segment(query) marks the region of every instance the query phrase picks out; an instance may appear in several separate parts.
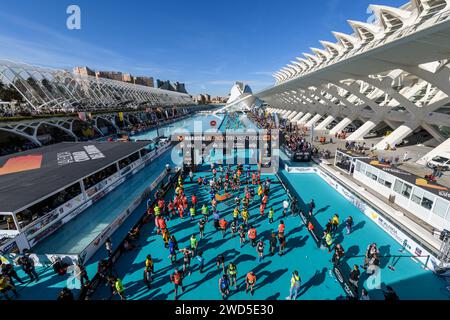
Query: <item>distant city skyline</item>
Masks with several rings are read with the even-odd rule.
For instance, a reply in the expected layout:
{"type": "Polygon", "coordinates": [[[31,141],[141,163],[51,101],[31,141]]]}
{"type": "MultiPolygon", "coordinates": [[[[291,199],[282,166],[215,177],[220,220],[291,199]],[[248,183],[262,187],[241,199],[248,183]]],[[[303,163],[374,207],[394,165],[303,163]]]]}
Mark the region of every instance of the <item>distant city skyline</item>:
{"type": "MultiPolygon", "coordinates": [[[[332,35],[332,31],[353,32],[347,23],[347,19],[366,21],[371,15],[365,11],[372,1],[366,0],[351,2],[343,0],[311,1],[282,0],[275,2],[267,0],[243,1],[234,0],[226,1],[143,1],[115,2],[78,0],[74,2],[66,0],[57,1],[45,0],[39,1],[23,0],[10,2],[3,6],[0,16],[3,23],[0,33],[0,58],[37,65],[70,70],[78,66],[87,66],[96,70],[115,70],[132,75],[141,75],[184,83],[188,92],[193,95],[207,93],[213,96],[227,96],[235,81],[246,82],[256,92],[273,85],[272,74],[304,52],[310,52],[310,47],[320,47],[320,40],[336,41],[332,35]],[[66,26],[66,8],[74,3],[81,8],[81,30],[68,30],[66,26]]],[[[378,0],[377,4],[396,6],[404,4],[407,0],[378,0]]]]}

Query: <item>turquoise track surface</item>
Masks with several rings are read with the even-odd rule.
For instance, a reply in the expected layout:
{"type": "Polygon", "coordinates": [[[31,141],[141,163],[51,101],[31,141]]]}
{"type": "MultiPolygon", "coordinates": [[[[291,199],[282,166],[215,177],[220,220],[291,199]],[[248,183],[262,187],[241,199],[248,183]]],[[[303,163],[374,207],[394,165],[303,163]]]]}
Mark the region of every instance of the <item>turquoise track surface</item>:
{"type": "MultiPolygon", "coordinates": [[[[196,259],[192,260],[193,273],[183,281],[187,291],[179,296],[180,300],[199,300],[222,299],[217,287],[221,271],[216,268],[215,260],[218,254],[224,254],[227,262],[234,262],[238,269],[238,290],[231,292],[230,300],[261,299],[285,299],[288,295],[292,270],[298,270],[302,280],[302,287],[298,300],[335,299],[345,293],[331,271],[331,255],[318,247],[298,216],[285,219],[286,224],[287,246],[285,256],[267,256],[258,263],[256,249],[247,244],[241,249],[238,237],[232,239],[230,233],[223,239],[221,233],[215,232],[211,221],[206,225],[205,238],[200,241],[199,246],[204,252],[205,263],[204,274],[199,273],[196,259]],[[245,293],[244,277],[252,269],[258,277],[254,296],[245,293]]],[[[446,288],[447,284],[407,255],[400,252],[401,246],[343,197],[315,174],[290,174],[282,172],[293,191],[306,204],[313,198],[316,203],[316,217],[323,226],[334,213],[339,213],[342,222],[349,214],[354,218],[355,226],[353,233],[347,236],[341,226],[335,238],[346,250],[345,264],[352,266],[356,264],[361,265],[367,245],[373,242],[377,243],[383,257],[381,263],[381,286],[391,285],[402,299],[449,299],[449,292],[446,288]],[[395,265],[395,271],[389,270],[388,265],[395,265]],[[390,256],[403,256],[396,261],[390,256]]],[[[143,228],[139,242],[140,246],[137,250],[123,254],[115,266],[115,271],[123,281],[128,299],[138,300],[155,299],[173,299],[173,287],[168,278],[175,268],[170,265],[168,249],[164,248],[161,236],[157,235],[152,222],[143,228]],[[156,262],[152,289],[148,290],[143,282],[144,261],[150,253],[156,262]]],[[[170,150],[115,191],[98,202],[91,213],[86,212],[76,219],[84,219],[95,212],[100,215],[106,210],[111,210],[132,202],[132,194],[150,183],[170,159],[170,150]]],[[[257,228],[260,239],[266,240],[266,254],[268,254],[268,237],[277,227],[281,218],[282,203],[287,197],[284,189],[275,176],[270,176],[272,181],[269,205],[274,207],[276,222],[269,224],[267,216],[260,218],[259,213],[259,197],[251,205],[251,221],[257,228]]],[[[38,268],[42,278],[36,283],[29,284],[25,287],[18,285],[22,299],[54,299],[59,291],[66,286],[67,276],[56,276],[52,269],[38,268]]],[[[177,238],[180,248],[188,247],[190,235],[198,233],[198,216],[195,221],[176,219],[168,222],[169,230],[177,238]]],[[[116,246],[147,209],[143,202],[111,238],[116,246]]],[[[209,202],[209,195],[205,189],[186,182],[185,186],[188,199],[195,193],[200,203],[209,202]]],[[[107,257],[103,247],[88,261],[87,268],[90,278],[95,274],[98,260],[107,257]]],[[[372,299],[382,299],[381,290],[372,287],[373,280],[362,273],[362,280],[372,299]]],[[[93,299],[118,299],[117,296],[110,297],[109,289],[102,284],[94,294],[93,299]]],[[[233,205],[229,202],[219,204],[219,214],[231,221],[233,205]]],[[[55,239],[59,237],[69,245],[72,236],[55,234],[55,239]]],[[[87,229],[82,228],[75,232],[74,237],[89,230],[90,223],[86,219],[87,229]]],[[[211,175],[207,172],[200,172],[195,177],[211,175]]],[[[15,267],[20,276],[24,277],[22,271],[15,267]]],[[[84,225],[76,220],[74,225],[84,225]]],[[[174,197],[172,192],[166,198],[174,197]]],[[[68,233],[76,230],[67,229],[68,233]]]]}

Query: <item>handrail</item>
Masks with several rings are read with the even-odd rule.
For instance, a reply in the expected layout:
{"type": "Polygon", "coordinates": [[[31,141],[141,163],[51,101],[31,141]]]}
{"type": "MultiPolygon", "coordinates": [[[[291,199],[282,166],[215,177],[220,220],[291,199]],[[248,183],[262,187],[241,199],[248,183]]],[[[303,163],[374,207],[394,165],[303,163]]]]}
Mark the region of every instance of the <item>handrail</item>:
{"type": "MultiPolygon", "coordinates": [[[[94,293],[101,283],[102,279],[98,272],[97,272],[91,280],[89,290],[80,294],[78,300],[85,300],[91,296],[94,293]]],[[[124,242],[125,244],[125,237],[110,257],[106,260],[109,265],[113,265],[121,256],[123,252],[124,242]]],[[[172,176],[170,180],[166,185],[162,185],[163,194],[165,197],[170,190],[170,186],[177,182],[179,177],[182,173],[182,169],[179,169],[174,176],[172,176]]],[[[138,222],[129,230],[133,230],[138,228],[140,231],[145,224],[146,213],[145,211],[138,222]]],[[[152,207],[157,203],[157,199],[152,202],[152,207]]],[[[158,184],[160,184],[164,181],[162,181],[158,184]]]]}

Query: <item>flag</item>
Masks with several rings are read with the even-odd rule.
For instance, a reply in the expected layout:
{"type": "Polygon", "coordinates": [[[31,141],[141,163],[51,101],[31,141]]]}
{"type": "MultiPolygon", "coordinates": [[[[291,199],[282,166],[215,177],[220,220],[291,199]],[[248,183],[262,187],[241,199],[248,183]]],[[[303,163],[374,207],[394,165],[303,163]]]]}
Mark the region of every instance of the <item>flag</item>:
{"type": "Polygon", "coordinates": [[[81,121],[86,121],[86,113],[84,112],[78,112],[78,116],[81,121]]]}

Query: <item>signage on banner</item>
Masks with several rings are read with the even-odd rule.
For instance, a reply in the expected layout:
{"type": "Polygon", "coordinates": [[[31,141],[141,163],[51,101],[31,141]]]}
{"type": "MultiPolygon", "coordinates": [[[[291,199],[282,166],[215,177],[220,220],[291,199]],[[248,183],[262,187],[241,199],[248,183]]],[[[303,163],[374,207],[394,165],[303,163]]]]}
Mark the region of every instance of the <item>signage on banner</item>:
{"type": "Polygon", "coordinates": [[[339,267],[334,265],[333,272],[337,280],[340,284],[346,293],[348,297],[352,298],[356,298],[354,290],[352,290],[348,282],[348,281],[345,280],[343,275],[339,267]]]}
{"type": "Polygon", "coordinates": [[[335,181],[321,170],[319,170],[319,176],[323,178],[328,184],[332,186],[348,200],[352,203],[363,213],[370,218],[381,228],[395,240],[402,245],[404,249],[411,253],[427,267],[431,267],[432,270],[436,264],[436,261],[429,251],[420,246],[417,242],[407,235],[394,225],[388,221],[369,204],[356,194],[335,181]],[[431,261],[431,266],[427,263],[431,261]]]}
{"type": "Polygon", "coordinates": [[[91,160],[95,160],[105,158],[105,155],[94,145],[90,145],[88,146],[84,146],[84,151],[70,152],[61,152],[57,154],[57,161],[58,165],[65,165],[78,162],[83,162],[91,160]]]}

